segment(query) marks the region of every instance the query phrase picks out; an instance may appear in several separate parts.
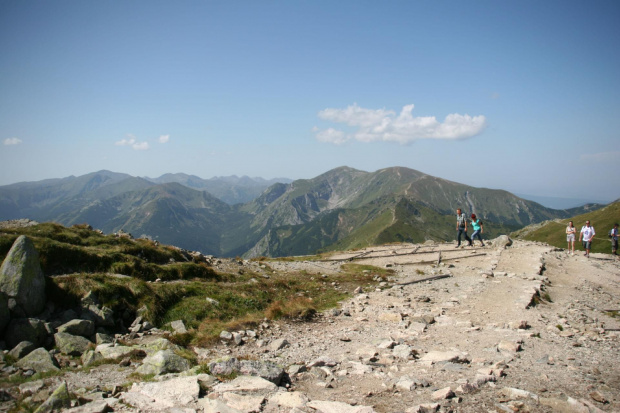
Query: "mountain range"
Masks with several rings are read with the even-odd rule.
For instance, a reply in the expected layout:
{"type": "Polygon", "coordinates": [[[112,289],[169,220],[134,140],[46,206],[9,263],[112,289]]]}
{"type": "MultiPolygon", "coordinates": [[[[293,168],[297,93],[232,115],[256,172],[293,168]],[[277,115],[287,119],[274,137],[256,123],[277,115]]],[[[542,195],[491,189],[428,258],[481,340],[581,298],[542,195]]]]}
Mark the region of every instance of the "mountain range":
{"type": "Polygon", "coordinates": [[[127,231],[136,236],[146,236],[164,243],[217,256],[279,256],[313,254],[324,250],[347,249],[398,241],[450,240],[454,238],[454,212],[459,206],[466,213],[475,213],[485,222],[485,236],[490,237],[549,219],[565,218],[603,206],[592,204],[566,210],[555,210],[518,197],[506,191],[472,187],[425,174],[412,169],[395,167],[369,172],[341,166],[314,178],[291,181],[284,179],[268,181],[257,178],[224,177],[207,180],[184,174],[167,174],[155,179],[138,177],[107,171],[101,171],[81,176],[0,186],[0,220],[27,218],[70,225],[86,223],[105,232],[127,231]]]}

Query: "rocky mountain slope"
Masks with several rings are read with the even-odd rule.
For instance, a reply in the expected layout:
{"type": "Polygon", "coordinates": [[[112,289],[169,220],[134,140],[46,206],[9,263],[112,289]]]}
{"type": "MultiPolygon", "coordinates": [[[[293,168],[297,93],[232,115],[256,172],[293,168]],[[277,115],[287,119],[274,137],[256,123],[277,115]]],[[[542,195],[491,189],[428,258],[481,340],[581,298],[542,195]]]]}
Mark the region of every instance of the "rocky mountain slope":
{"type": "Polygon", "coordinates": [[[181,173],[172,174],[168,173],[163,175],[158,178],[144,178],[150,181],[158,184],[165,183],[179,183],[190,188],[208,192],[222,201],[230,205],[240,204],[249,202],[257,197],[265,190],[272,185],[279,183],[290,183],[292,180],[285,178],[278,178],[267,180],[259,177],[251,178],[247,176],[237,177],[239,176],[215,177],[208,179],[203,179],[194,175],[189,175],[181,173]]]}
{"type": "Polygon", "coordinates": [[[278,256],[309,253],[324,248],[353,248],[391,241],[423,241],[427,239],[449,239],[454,235],[449,223],[456,208],[460,207],[467,213],[476,213],[486,224],[485,230],[492,236],[511,231],[542,220],[570,216],[572,211],[550,209],[533,202],[524,200],[505,191],[476,188],[435,177],[407,168],[389,168],[370,173],[342,166],[310,180],[299,180],[287,185],[274,186],[250,203],[243,205],[240,210],[252,215],[249,238],[258,239],[250,250],[250,255],[278,256]]]}
{"type": "MultiPolygon", "coordinates": [[[[378,277],[375,269],[388,268],[392,274],[374,287],[363,281],[346,291],[352,295],[336,308],[324,311],[305,321],[265,320],[257,326],[221,332],[219,341],[208,346],[178,346],[185,334],[184,323],[173,323],[171,333],[155,328],[138,315],[125,334],[108,337],[98,333],[96,346],[69,347],[69,338],[80,335],[76,319],[50,323],[57,346],[49,352],[45,348],[10,350],[19,361],[2,368],[0,409],[55,409],[74,412],[223,412],[306,413],[489,412],[611,412],[620,410],[620,371],[615,366],[620,353],[620,288],[618,284],[620,261],[606,254],[592,254],[590,260],[535,241],[513,241],[504,236],[489,242],[485,249],[455,248],[450,243],[400,244],[332,254],[317,261],[269,260],[269,277],[285,283],[301,273],[323,281],[324,289],[340,290],[343,264],[353,262],[369,266],[362,272],[368,281],[378,277]],[[48,367],[55,373],[32,381],[26,377],[48,367]]],[[[267,274],[260,263],[221,259],[215,268],[229,272],[239,269],[267,274]]],[[[77,310],[102,311],[101,305],[92,294],[82,297],[77,310]]]]}

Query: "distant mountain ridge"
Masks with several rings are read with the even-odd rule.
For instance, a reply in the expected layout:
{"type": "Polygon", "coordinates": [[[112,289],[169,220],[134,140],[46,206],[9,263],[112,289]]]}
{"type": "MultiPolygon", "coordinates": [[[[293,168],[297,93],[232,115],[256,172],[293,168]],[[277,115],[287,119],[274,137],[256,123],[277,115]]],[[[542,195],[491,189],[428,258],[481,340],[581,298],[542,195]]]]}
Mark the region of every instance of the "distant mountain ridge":
{"type": "Polygon", "coordinates": [[[597,206],[567,210],[554,210],[504,191],[473,187],[431,176],[409,168],[396,167],[367,172],[341,166],[311,179],[273,183],[248,202],[236,203],[231,200],[249,197],[251,191],[269,182],[246,177],[213,178],[209,181],[187,174],[166,174],[156,179],[138,178],[108,171],[101,171],[81,176],[10,185],[0,187],[0,220],[30,218],[39,221],[53,221],[68,225],[87,223],[106,232],[115,232],[122,228],[136,236],[149,236],[162,242],[219,256],[276,256],[309,254],[328,249],[346,249],[397,241],[449,240],[454,238],[454,212],[459,206],[467,213],[476,213],[485,223],[485,236],[507,233],[533,223],[572,216],[597,206]]]}
{"type": "Polygon", "coordinates": [[[194,175],[189,175],[181,173],[170,173],[162,175],[158,178],[143,178],[149,181],[157,184],[175,182],[194,189],[202,191],[207,191],[219,199],[231,205],[249,202],[254,199],[270,186],[276,183],[289,183],[293,180],[286,178],[276,178],[269,180],[261,178],[251,178],[247,176],[238,177],[234,175],[230,176],[215,177],[208,179],[203,179],[194,175]]]}

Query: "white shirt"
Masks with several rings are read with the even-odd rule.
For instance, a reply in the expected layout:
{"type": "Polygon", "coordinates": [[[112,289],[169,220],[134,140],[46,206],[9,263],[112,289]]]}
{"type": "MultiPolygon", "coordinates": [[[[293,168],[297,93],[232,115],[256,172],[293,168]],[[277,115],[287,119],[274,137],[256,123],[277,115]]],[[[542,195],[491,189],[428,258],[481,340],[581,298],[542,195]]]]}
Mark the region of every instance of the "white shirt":
{"type": "Polygon", "coordinates": [[[592,239],[595,234],[594,228],[591,226],[583,226],[580,232],[583,234],[583,241],[590,242],[592,239]]]}

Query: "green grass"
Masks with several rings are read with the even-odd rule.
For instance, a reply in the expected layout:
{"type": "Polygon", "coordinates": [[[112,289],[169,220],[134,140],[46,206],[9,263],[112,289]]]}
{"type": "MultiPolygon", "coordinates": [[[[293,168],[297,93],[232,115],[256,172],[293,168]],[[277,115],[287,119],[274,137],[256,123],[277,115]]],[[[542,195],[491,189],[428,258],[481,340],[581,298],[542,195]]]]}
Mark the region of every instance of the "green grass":
{"type": "Polygon", "coordinates": [[[570,218],[547,222],[539,228],[525,235],[519,235],[525,231],[517,231],[511,235],[523,239],[542,242],[561,248],[567,248],[566,236],[565,231],[569,221],[573,221],[577,231],[575,246],[575,250],[585,251],[579,241],[579,232],[586,220],[590,220],[591,225],[595,228],[596,234],[592,246],[591,252],[600,253],[611,253],[611,243],[607,235],[608,231],[613,227],[613,224],[620,221],[620,202],[616,202],[598,210],[593,211],[570,218]]]}
{"type": "MultiPolygon", "coordinates": [[[[173,339],[180,345],[207,343],[216,339],[223,329],[232,330],[257,326],[264,318],[307,320],[315,313],[336,306],[358,286],[374,285],[388,276],[392,270],[353,264],[344,264],[342,273],[330,275],[328,280],[306,271],[279,273],[268,267],[269,259],[261,259],[269,273],[269,279],[247,270],[244,274],[217,273],[204,263],[186,262],[180,252],[173,247],[158,245],[146,240],[134,240],[103,235],[84,227],[69,227],[48,223],[26,228],[7,230],[0,233],[0,258],[4,259],[14,240],[21,234],[29,236],[38,250],[44,273],[48,275],[46,287],[48,297],[59,310],[77,307],[82,297],[91,291],[97,296],[102,305],[112,309],[117,317],[128,311],[131,319],[124,320],[130,323],[140,307],[145,307],[144,317],[159,328],[174,320],[183,320],[190,332],[173,339]],[[124,274],[130,277],[117,277],[110,274],[124,274]],[[158,278],[166,282],[151,282],[158,278]],[[339,288],[333,286],[334,281],[339,288]]],[[[323,258],[321,256],[304,256],[285,259],[306,261],[323,258]]]]}
{"type": "Polygon", "coordinates": [[[42,270],[48,276],[80,272],[89,273],[116,273],[153,281],[159,278],[164,280],[202,278],[206,279],[216,277],[215,271],[203,264],[188,262],[181,252],[173,247],[156,244],[150,240],[140,239],[117,238],[111,235],[104,235],[81,226],[66,227],[52,223],[45,223],[26,228],[4,229],[0,234],[0,260],[3,260],[18,236],[25,235],[31,239],[39,253],[42,270]]]}

